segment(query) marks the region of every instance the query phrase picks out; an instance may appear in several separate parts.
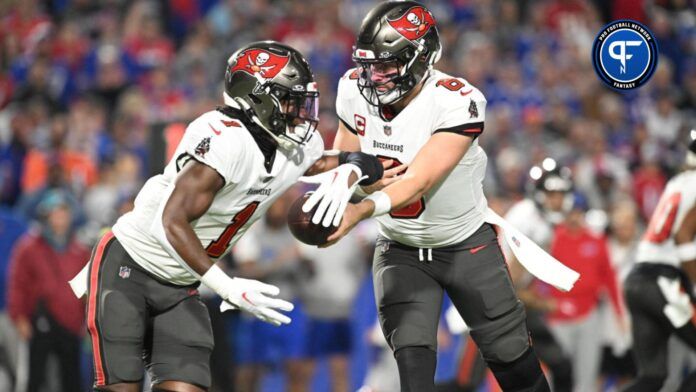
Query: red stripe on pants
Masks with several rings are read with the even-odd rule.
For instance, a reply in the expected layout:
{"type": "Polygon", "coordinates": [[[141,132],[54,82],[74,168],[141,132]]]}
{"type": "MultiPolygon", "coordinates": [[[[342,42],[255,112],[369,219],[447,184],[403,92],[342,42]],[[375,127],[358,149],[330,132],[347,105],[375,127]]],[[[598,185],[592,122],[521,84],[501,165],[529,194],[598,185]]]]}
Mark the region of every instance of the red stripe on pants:
{"type": "Polygon", "coordinates": [[[105,375],[100,344],[100,337],[97,325],[97,319],[98,313],[97,309],[99,281],[99,272],[103,257],[104,249],[106,245],[114,236],[112,232],[107,232],[99,242],[90,268],[89,280],[90,288],[88,302],[88,312],[87,317],[88,329],[92,338],[92,343],[96,380],[96,385],[105,385],[105,375]]]}

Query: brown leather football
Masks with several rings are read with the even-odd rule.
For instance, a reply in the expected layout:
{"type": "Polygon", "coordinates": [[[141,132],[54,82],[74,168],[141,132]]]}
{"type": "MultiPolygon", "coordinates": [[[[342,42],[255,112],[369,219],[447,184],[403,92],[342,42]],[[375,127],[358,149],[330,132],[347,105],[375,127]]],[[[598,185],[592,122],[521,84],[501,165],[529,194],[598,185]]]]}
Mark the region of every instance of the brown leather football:
{"type": "Polygon", "coordinates": [[[293,235],[300,241],[309,245],[320,245],[326,243],[329,236],[337,230],[336,226],[325,227],[320,224],[316,225],[310,221],[318,205],[313,208],[310,212],[306,213],[302,211],[302,206],[309,197],[309,194],[305,194],[297,199],[291,206],[288,211],[288,215],[287,220],[289,228],[293,235]]]}

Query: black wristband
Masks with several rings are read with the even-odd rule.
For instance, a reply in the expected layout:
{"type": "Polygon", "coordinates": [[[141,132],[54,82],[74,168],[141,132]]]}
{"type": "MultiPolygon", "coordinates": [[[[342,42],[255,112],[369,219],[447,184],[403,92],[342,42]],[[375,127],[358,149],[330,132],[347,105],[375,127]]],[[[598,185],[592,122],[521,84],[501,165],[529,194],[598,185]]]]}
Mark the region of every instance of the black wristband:
{"type": "Polygon", "coordinates": [[[362,174],[368,177],[362,181],[361,185],[370,185],[381,179],[384,172],[384,168],[378,158],[372,155],[361,152],[353,152],[349,153],[345,152],[341,152],[339,155],[339,164],[350,163],[355,165],[361,169],[362,174]],[[345,153],[345,161],[342,162],[342,157],[345,153]]]}
{"type": "Polygon", "coordinates": [[[339,165],[347,163],[348,156],[350,155],[350,152],[342,151],[338,153],[338,161],[339,165]]]}

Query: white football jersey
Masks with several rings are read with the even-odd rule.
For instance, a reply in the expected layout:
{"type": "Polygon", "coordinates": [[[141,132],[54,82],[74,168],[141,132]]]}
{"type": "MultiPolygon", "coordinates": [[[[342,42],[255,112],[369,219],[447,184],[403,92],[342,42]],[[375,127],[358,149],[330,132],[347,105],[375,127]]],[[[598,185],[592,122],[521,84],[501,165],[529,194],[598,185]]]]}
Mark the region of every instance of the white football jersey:
{"type": "MultiPolygon", "coordinates": [[[[339,82],[336,107],[339,119],[354,133],[358,135],[362,151],[385,159],[394,159],[400,163],[410,164],[434,132],[448,132],[475,135],[482,130],[485,116],[486,100],[480,91],[461,78],[455,78],[436,70],[430,71],[419,94],[391,121],[384,121],[377,112],[377,108],[369,104],[362,96],[358,88],[356,70],[349,70],[339,82]]],[[[469,150],[449,175],[427,192],[421,200],[406,207],[377,218],[380,233],[389,239],[411,246],[425,248],[441,247],[459,243],[475,232],[483,223],[487,205],[482,186],[487,160],[486,155],[475,139],[469,150]]]]}
{"type": "MultiPolygon", "coordinates": [[[[550,246],[553,237],[554,227],[548,220],[532,199],[526,198],[514,204],[508,211],[504,218],[512,225],[538,245],[544,249],[548,250],[550,246]]],[[[506,254],[511,250],[507,247],[506,254]]]]}
{"type": "Polygon", "coordinates": [[[644,235],[638,246],[637,253],[637,262],[644,262],[670,264],[679,267],[680,261],[676,252],[674,237],[688,211],[696,205],[696,170],[689,170],[681,173],[672,178],[667,184],[658,204],[654,212],[644,235]]]}
{"type": "Polygon", "coordinates": [[[192,223],[192,228],[210,257],[215,260],[227,253],[231,247],[280,195],[296,182],[316,160],[322,156],[324,148],[322,140],[317,131],[306,145],[291,152],[277,150],[271,173],[265,169],[263,155],[250,133],[240,121],[229,117],[218,111],[209,111],[193,121],[188,127],[172,159],[165,168],[163,173],[149,179],[136,197],[134,210],[122,216],[113,227],[113,232],[131,257],[140,265],[157,277],[178,285],[187,285],[195,282],[196,278],[167,253],[150,231],[160,205],[167,196],[167,188],[176,180],[177,174],[188,159],[194,159],[216,170],[225,181],[224,186],[219,190],[207,212],[201,217],[192,223]]]}

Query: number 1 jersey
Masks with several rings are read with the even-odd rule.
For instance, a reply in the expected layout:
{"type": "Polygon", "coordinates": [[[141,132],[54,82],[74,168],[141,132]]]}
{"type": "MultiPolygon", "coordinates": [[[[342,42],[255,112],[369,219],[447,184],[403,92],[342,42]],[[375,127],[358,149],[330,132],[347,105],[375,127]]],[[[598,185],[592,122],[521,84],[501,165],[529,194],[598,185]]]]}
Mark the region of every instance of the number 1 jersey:
{"type": "MultiPolygon", "coordinates": [[[[411,163],[419,151],[436,132],[452,132],[475,137],[482,131],[485,116],[486,100],[481,92],[463,79],[455,78],[434,69],[427,74],[421,91],[398,115],[389,121],[385,121],[378,115],[377,108],[369,104],[360,93],[357,83],[357,72],[351,69],[339,81],[336,106],[339,119],[352,132],[358,136],[362,151],[384,159],[393,159],[400,163],[411,163]]],[[[487,160],[485,152],[479,147],[478,140],[474,140],[469,150],[455,167],[440,183],[435,185],[418,201],[408,206],[377,218],[380,233],[390,239],[411,246],[423,248],[443,247],[461,242],[475,232],[483,223],[487,205],[482,188],[487,160]]]]}
{"type": "Polygon", "coordinates": [[[251,134],[239,120],[231,118],[218,111],[209,111],[193,121],[187,128],[171,160],[162,173],[149,179],[136,197],[134,210],[123,215],[113,227],[113,232],[130,256],[141,266],[160,279],[179,285],[189,285],[198,280],[167,253],[150,231],[161,204],[167,200],[178,173],[189,160],[193,159],[214,169],[224,179],[224,185],[216,194],[210,207],[203,216],[191,223],[193,230],[210,257],[215,260],[227,253],[231,247],[257,219],[261,217],[273,202],[298,180],[315,161],[321,157],[324,149],[322,139],[317,131],[306,145],[289,152],[278,149],[270,174],[265,168],[263,155],[251,134]]]}

